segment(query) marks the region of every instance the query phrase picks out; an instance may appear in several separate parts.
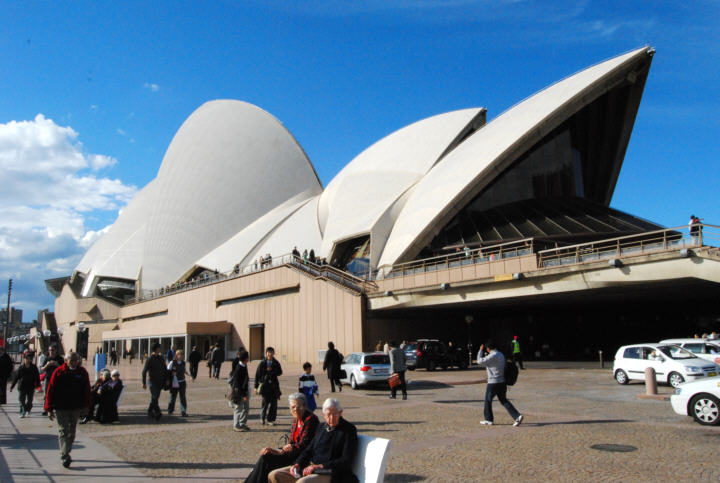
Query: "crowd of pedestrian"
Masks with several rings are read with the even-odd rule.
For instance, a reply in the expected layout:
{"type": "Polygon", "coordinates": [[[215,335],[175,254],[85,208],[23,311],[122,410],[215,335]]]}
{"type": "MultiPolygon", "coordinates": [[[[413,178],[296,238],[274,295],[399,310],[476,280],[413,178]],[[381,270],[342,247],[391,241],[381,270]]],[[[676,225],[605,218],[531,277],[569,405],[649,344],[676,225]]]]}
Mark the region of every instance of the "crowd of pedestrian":
{"type": "MultiPolygon", "coordinates": [[[[124,387],[118,370],[102,369],[93,385],[78,353],[70,351],[62,358],[55,346],[39,357],[40,368],[34,365],[32,351],[26,354],[20,367],[13,374],[13,362],[0,347],[0,404],[6,404],[5,384],[11,382],[10,390],[18,389],[21,419],[29,415],[33,408],[33,397],[44,379],[44,409],[49,418],[57,420],[58,436],[62,464],[68,468],[72,462],[71,453],[77,426],[95,420],[104,424],[118,422],[118,406],[124,387]]],[[[312,372],[312,363],[305,362],[297,383],[298,390],[287,398],[293,421],[286,442],[278,448],[264,447],[247,481],[295,481],[301,478],[317,479],[321,481],[355,481],[351,469],[357,443],[357,429],[342,417],[343,410],[338,399],[326,399],[322,406],[323,424],[315,414],[320,388],[312,372]]],[[[258,364],[252,382],[248,371],[249,353],[241,347],[232,363],[228,384],[227,400],[233,411],[233,430],[240,432],[251,431],[248,425],[251,393],[261,396],[260,420],[262,425],[274,426],[277,420],[278,402],[282,396],[279,379],[283,372],[282,364],[276,359],[274,347],[265,348],[265,356],[258,364]]],[[[192,349],[186,363],[184,350],[172,346],[165,352],[161,343],[154,343],[141,372],[142,387],[151,393],[147,416],[158,421],[162,415],[159,400],[163,390],[170,391],[167,414],[172,416],[179,401],[181,417],[188,417],[187,379],[196,380],[202,355],[197,346],[192,349]]],[[[508,412],[517,427],[523,420],[523,416],[507,398],[506,359],[491,340],[480,347],[476,360],[487,370],[483,425],[493,425],[492,402],[496,397],[508,412]]],[[[382,347],[389,355],[391,377],[390,398],[395,399],[399,390],[403,400],[407,399],[406,366],[403,344],[388,340],[382,347]]],[[[342,391],[341,379],[348,378],[342,371],[343,356],[330,340],[321,369],[327,372],[331,392],[342,391]]],[[[224,348],[215,343],[206,354],[210,378],[219,379],[221,366],[225,358],[224,348]]],[[[522,367],[522,356],[516,335],[512,341],[512,362],[522,367]]]]}

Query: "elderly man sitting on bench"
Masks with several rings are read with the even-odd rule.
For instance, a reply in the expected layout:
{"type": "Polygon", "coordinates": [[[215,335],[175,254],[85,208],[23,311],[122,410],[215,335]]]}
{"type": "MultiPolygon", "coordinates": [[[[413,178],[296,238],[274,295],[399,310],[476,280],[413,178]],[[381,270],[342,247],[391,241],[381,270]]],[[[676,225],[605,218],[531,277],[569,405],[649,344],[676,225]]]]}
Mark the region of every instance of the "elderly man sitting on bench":
{"type": "Polygon", "coordinates": [[[356,482],[357,478],[352,472],[352,467],[357,448],[358,441],[356,427],[342,418],[342,407],[337,399],[329,398],[323,403],[322,410],[325,421],[319,426],[311,443],[298,457],[293,465],[275,470],[269,474],[268,482],[281,483],[300,481],[331,482],[356,482]]]}

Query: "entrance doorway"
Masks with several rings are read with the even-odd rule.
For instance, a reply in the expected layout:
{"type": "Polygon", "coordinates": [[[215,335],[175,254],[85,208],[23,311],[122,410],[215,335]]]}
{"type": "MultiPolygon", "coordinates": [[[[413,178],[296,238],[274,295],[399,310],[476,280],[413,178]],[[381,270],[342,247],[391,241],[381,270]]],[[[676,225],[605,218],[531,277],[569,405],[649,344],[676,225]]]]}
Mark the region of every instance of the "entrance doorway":
{"type": "Polygon", "coordinates": [[[249,348],[250,360],[258,360],[264,358],[264,324],[255,324],[249,326],[249,340],[250,338],[249,348]]]}

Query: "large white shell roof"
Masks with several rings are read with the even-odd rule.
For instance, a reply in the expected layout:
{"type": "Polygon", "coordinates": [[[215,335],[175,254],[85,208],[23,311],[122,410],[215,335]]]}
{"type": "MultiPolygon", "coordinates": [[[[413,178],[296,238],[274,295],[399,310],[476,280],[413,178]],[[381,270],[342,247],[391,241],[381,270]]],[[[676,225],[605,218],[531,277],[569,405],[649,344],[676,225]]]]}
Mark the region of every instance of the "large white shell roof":
{"type": "Polygon", "coordinates": [[[499,174],[501,164],[509,153],[531,133],[547,132],[548,128],[542,124],[561,118],[557,115],[573,102],[580,100],[598,85],[610,85],[611,81],[626,66],[653,53],[653,49],[641,48],[590,67],[552,85],[514,106],[484,126],[449,154],[419,181],[403,208],[386,243],[379,265],[390,265],[400,261],[407,252],[427,240],[428,234],[433,228],[440,227],[447,214],[457,210],[467,194],[485,178],[499,174]]]}
{"type": "Polygon", "coordinates": [[[550,86],[525,100],[484,126],[485,110],[480,108],[459,110],[427,118],[392,133],[363,151],[332,180],[325,191],[302,148],[278,120],[258,107],[239,101],[224,100],[205,103],[185,121],[169,146],[156,178],[135,197],[108,232],[88,250],[76,270],[87,275],[83,293],[88,296],[102,277],[140,279],[144,288],[155,288],[172,283],[196,266],[229,270],[236,263],[249,263],[253,258],[269,252],[274,256],[289,252],[296,245],[301,250],[314,248],[318,256],[329,257],[336,244],[357,235],[371,234],[371,265],[376,266],[396,263],[426,245],[430,236],[482,186],[506,169],[514,154],[576,110],[628,72],[629,67],[654,51],[644,47],[593,66],[550,86]]]}
{"type": "Polygon", "coordinates": [[[262,216],[292,198],[309,198],[321,194],[322,188],[314,169],[296,140],[273,116],[253,105],[241,101],[221,100],[206,103],[194,112],[179,129],[168,149],[156,178],[128,207],[109,231],[88,253],[77,269],[91,276],[86,281],[85,293],[89,292],[97,277],[117,277],[135,279],[141,275],[144,288],[156,288],[173,282],[188,270],[196,261],[262,216]]]}

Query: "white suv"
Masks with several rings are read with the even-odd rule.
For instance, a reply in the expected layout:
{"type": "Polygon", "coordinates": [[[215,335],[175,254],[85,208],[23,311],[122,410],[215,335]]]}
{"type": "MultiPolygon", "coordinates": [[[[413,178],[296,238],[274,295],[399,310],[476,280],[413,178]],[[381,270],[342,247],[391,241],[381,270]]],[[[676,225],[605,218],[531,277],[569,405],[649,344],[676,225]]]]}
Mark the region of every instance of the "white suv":
{"type": "Polygon", "coordinates": [[[698,357],[715,363],[720,365],[720,341],[714,340],[691,338],[668,339],[660,342],[662,344],[668,344],[677,345],[686,349],[694,353],[698,357]]]}
{"type": "Polygon", "coordinates": [[[692,352],[675,345],[647,343],[620,347],[616,353],[613,369],[614,377],[619,384],[626,384],[631,380],[644,380],[646,368],[653,367],[656,374],[656,380],[661,383],[667,383],[675,387],[687,381],[716,376],[720,371],[720,366],[697,357],[692,352]]]}

